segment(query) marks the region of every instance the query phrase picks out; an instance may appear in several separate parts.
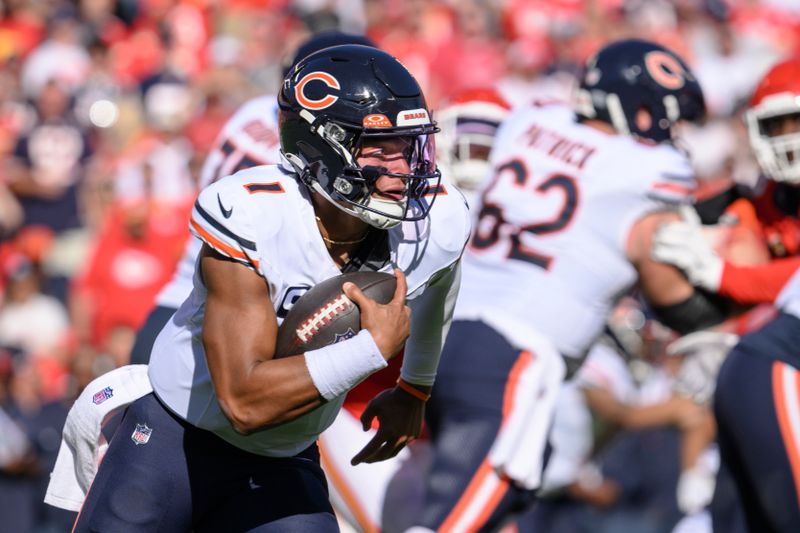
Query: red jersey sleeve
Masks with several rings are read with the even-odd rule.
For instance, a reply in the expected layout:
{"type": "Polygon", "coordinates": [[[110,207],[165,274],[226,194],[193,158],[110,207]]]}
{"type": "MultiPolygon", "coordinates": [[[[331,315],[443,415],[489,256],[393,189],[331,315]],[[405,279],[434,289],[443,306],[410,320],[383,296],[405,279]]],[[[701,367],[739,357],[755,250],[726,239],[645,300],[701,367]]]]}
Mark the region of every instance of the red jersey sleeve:
{"type": "Polygon", "coordinates": [[[775,259],[766,264],[749,266],[739,266],[726,262],[724,266],[720,286],[719,293],[740,303],[749,304],[774,303],[783,287],[800,267],[800,256],[781,259],[775,259]]]}

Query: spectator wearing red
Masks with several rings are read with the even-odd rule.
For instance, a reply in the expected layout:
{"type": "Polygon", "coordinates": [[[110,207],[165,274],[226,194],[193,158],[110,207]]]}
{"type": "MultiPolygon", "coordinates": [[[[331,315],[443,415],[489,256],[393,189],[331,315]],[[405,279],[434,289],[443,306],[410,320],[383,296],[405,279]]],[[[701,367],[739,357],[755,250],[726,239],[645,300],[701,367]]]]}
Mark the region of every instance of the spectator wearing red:
{"type": "Polygon", "coordinates": [[[102,350],[119,328],[139,329],[163,285],[170,279],[182,251],[187,235],[186,221],[189,207],[176,208],[174,204],[159,204],[148,201],[136,201],[129,203],[118,203],[110,208],[103,227],[94,244],[94,250],[84,270],[73,285],[73,310],[77,333],[81,341],[87,342],[102,350]]]}

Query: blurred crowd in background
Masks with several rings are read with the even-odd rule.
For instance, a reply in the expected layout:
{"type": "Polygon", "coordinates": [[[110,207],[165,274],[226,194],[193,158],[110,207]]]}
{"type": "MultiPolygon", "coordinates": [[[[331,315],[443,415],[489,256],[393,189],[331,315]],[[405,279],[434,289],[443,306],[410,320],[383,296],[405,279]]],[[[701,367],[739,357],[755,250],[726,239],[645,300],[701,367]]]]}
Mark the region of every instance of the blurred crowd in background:
{"type": "MultiPolygon", "coordinates": [[[[126,362],[137,328],[142,324],[160,288],[170,279],[188,237],[188,215],[197,192],[198,171],[221,126],[239,105],[255,95],[277,91],[283,66],[295,47],[312,32],[333,29],[365,34],[402,61],[419,80],[432,108],[439,109],[464,89],[495,87],[513,106],[537,99],[567,99],[583,61],[610,39],[640,35],[671,47],[688,60],[706,93],[710,119],[702,129],[686,131],[683,139],[705,188],[757,177],[739,114],[755,84],[776,59],[800,52],[800,3],[793,0],[73,0],[0,0],[0,405],[3,446],[28,448],[23,459],[4,463],[0,452],[0,516],[16,515],[27,528],[12,531],[67,531],[66,517],[40,502],[60,441],[60,429],[72,400],[91,379],[126,362]]],[[[593,511],[608,516],[616,505],[674,515],[675,502],[658,502],[668,492],[673,498],[678,463],[653,462],[653,453],[678,447],[668,436],[666,442],[639,441],[635,452],[625,443],[612,465],[635,494],[627,502],[616,499],[591,502],[586,520],[598,524],[593,511]],[[661,496],[659,483],[672,483],[661,496]]]]}

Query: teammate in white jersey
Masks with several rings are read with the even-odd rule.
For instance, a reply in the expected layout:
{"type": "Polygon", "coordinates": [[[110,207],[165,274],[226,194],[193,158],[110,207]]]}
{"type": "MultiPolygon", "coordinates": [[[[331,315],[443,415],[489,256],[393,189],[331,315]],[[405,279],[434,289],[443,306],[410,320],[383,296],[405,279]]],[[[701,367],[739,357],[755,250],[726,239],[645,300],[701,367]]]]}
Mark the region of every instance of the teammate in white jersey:
{"type": "Polygon", "coordinates": [[[375,437],[353,458],[353,463],[381,461],[392,456],[419,435],[426,397],[430,392],[458,287],[459,259],[470,230],[465,200],[442,181],[435,164],[432,136],[436,129],[416,81],[396,59],[374,48],[348,45],[328,48],[303,59],[288,75],[279,97],[281,149],[285,159],[280,165],[254,167],[214,183],[200,194],[191,219],[192,232],[203,242],[191,294],[156,339],[148,373],[155,392],[130,405],[90,490],[74,530],[147,531],[287,530],[327,531],[337,529],[314,441],[335,417],[346,392],[406,346],[400,382],[371,401],[361,419],[367,428],[376,417],[379,424],[375,437]],[[360,269],[396,272],[399,287],[391,303],[380,306],[351,285],[344,286],[348,296],[361,307],[362,331],[354,337],[322,349],[273,360],[277,328],[294,297],[314,284],[340,273],[360,269]]]}
{"type": "Polygon", "coordinates": [[[651,233],[660,222],[679,218],[673,207],[688,200],[695,183],[688,160],[671,142],[675,123],[700,119],[705,112],[701,88],[684,62],[668,49],[642,40],[612,42],[587,62],[576,110],[559,104],[515,109],[499,129],[490,160],[496,173],[481,192],[474,231],[463,261],[463,282],[455,319],[442,356],[439,375],[426,418],[436,452],[427,486],[426,505],[417,522],[420,527],[444,531],[492,530],[511,512],[526,507],[540,483],[544,451],[556,396],[566,372],[576,367],[603,328],[608,312],[636,283],[667,325],[684,330],[721,319],[719,311],[702,293],[695,291],[676,268],[654,262],[649,255],[651,233]]]}

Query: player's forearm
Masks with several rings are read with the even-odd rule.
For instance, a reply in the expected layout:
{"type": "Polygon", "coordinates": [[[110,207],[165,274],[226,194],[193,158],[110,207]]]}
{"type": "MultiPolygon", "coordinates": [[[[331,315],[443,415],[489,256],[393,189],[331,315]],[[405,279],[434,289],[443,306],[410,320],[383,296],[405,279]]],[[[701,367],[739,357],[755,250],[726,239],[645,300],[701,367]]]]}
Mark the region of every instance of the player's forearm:
{"type": "Polygon", "coordinates": [[[656,427],[671,424],[675,422],[675,407],[668,401],[646,406],[636,407],[631,407],[624,412],[620,421],[621,425],[627,428],[641,428],[656,427]]]}
{"type": "Polygon", "coordinates": [[[246,435],[260,429],[290,421],[320,406],[324,400],[310,377],[302,354],[275,360],[264,360],[253,364],[249,370],[229,379],[220,378],[214,383],[221,408],[236,431],[246,435]]]}
{"type": "Polygon", "coordinates": [[[702,418],[700,422],[683,429],[681,433],[681,465],[683,471],[694,466],[700,456],[708,447],[713,441],[716,434],[716,427],[712,413],[708,410],[702,418]]]}
{"type": "Polygon", "coordinates": [[[800,257],[773,260],[766,264],[749,266],[738,266],[728,262],[724,264],[719,290],[719,294],[740,303],[747,304],[774,303],[785,284],[800,267],[800,257]]]}
{"type": "Polygon", "coordinates": [[[420,297],[409,304],[412,309],[411,320],[411,334],[407,342],[401,373],[404,380],[429,393],[434,382],[441,352],[452,318],[460,281],[460,268],[457,263],[451,270],[444,272],[438,280],[426,289],[420,297]]]}
{"type": "MultiPolygon", "coordinates": [[[[219,363],[210,367],[215,378],[215,388],[223,410],[236,430],[245,434],[266,427],[289,422],[318,407],[323,403],[340,397],[370,374],[387,366],[386,362],[368,330],[363,330],[357,335],[347,340],[301,354],[275,359],[271,355],[247,359],[248,362],[231,362],[213,351],[211,359],[219,363]],[[229,362],[227,367],[221,361],[229,362]]],[[[251,353],[245,350],[240,353],[251,353]]]]}

